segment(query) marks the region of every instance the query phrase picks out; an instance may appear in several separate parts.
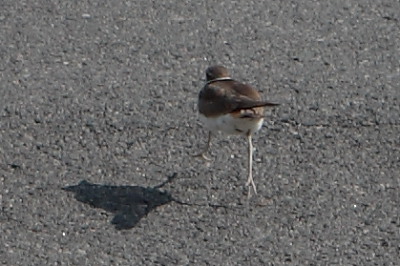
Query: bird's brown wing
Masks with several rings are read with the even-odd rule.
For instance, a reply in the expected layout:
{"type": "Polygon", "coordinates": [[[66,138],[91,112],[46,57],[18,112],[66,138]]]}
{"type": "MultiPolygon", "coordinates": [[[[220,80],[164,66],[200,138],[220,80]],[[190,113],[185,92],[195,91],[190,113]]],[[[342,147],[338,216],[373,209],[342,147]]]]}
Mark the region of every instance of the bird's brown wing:
{"type": "Polygon", "coordinates": [[[267,101],[262,101],[258,92],[250,86],[231,80],[229,81],[220,81],[208,84],[202,89],[199,95],[199,102],[198,104],[199,112],[206,116],[216,116],[239,111],[245,109],[249,109],[267,106],[275,106],[279,104],[267,101]]]}

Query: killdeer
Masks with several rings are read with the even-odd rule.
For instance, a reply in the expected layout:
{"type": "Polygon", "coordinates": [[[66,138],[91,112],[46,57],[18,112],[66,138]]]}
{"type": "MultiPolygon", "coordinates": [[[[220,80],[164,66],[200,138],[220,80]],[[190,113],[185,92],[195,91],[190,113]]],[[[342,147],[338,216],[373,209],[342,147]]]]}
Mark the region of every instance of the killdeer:
{"type": "Polygon", "coordinates": [[[263,115],[264,111],[264,107],[270,107],[280,105],[269,101],[263,101],[258,91],[250,86],[234,80],[229,75],[227,68],[220,66],[212,66],[206,69],[206,76],[207,82],[200,92],[198,100],[198,110],[200,115],[200,119],[209,131],[207,144],[204,150],[196,156],[200,156],[207,160],[209,159],[205,156],[210,146],[212,134],[219,131],[232,135],[243,135],[247,137],[248,145],[248,178],[246,184],[249,188],[249,198],[252,186],[255,194],[257,193],[255,184],[253,180],[252,171],[253,147],[252,142],[252,135],[261,128],[264,119],[263,115]]]}

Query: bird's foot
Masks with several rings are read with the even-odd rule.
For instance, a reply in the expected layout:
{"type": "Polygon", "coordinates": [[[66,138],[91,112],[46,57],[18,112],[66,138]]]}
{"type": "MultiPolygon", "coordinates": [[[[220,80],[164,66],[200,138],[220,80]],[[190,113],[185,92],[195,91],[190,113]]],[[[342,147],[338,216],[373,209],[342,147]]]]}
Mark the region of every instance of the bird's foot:
{"type": "Polygon", "coordinates": [[[202,159],[206,161],[210,161],[213,159],[208,158],[205,154],[204,152],[198,154],[192,155],[192,157],[196,157],[196,158],[200,157],[202,159]]]}
{"type": "Polygon", "coordinates": [[[246,183],[246,186],[249,188],[248,192],[248,196],[249,200],[251,196],[251,190],[253,189],[255,195],[257,195],[257,192],[255,184],[252,177],[249,177],[246,183]]]}

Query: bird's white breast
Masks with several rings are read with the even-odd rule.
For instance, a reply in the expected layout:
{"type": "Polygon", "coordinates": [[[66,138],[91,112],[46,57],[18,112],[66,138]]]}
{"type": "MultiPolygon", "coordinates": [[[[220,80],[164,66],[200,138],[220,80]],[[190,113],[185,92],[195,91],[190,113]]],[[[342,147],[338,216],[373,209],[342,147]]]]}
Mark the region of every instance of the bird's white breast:
{"type": "Polygon", "coordinates": [[[248,133],[253,134],[261,128],[263,122],[263,118],[235,118],[228,114],[220,116],[214,117],[207,117],[199,113],[200,119],[208,130],[215,132],[219,131],[228,134],[232,135],[236,134],[244,134],[244,135],[248,133]]]}

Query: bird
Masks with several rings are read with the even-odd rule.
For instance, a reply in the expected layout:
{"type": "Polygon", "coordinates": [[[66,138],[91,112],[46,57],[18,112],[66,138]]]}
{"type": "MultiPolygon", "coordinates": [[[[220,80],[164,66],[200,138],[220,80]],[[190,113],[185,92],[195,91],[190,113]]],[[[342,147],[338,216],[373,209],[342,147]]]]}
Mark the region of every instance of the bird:
{"type": "Polygon", "coordinates": [[[230,77],[229,70],[225,67],[221,65],[216,65],[206,68],[206,82],[198,96],[198,110],[200,120],[208,130],[208,138],[207,143],[204,149],[201,153],[194,155],[197,157],[201,157],[206,160],[211,160],[205,156],[210,147],[212,135],[218,132],[222,132],[229,135],[241,135],[247,137],[248,147],[248,160],[247,179],[246,186],[249,188],[247,197],[251,196],[251,186],[255,194],[257,194],[256,186],[253,179],[252,170],[253,152],[252,135],[262,127],[265,107],[272,107],[280,105],[275,102],[262,100],[259,92],[251,86],[235,80],[230,77]]]}

